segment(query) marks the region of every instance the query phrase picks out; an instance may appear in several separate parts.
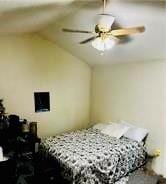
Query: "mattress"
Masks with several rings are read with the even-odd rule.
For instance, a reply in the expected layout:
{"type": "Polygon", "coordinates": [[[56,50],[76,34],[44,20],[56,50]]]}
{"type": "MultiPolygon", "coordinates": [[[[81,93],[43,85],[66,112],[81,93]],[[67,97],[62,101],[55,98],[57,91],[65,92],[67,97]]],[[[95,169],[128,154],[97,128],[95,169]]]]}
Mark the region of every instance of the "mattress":
{"type": "Polygon", "coordinates": [[[59,166],[61,171],[61,175],[70,183],[75,184],[110,184],[114,183],[124,176],[143,165],[145,162],[146,150],[144,146],[140,143],[126,138],[118,139],[104,134],[97,130],[91,129],[86,129],[63,134],[42,139],[39,149],[39,151],[44,159],[50,158],[54,159],[59,166]]]}

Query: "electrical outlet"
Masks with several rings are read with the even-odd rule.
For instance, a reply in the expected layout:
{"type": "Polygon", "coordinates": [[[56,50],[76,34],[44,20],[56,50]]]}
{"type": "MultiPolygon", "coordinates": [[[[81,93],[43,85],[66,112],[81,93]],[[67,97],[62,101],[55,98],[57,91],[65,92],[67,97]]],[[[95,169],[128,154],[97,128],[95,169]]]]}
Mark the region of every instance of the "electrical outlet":
{"type": "Polygon", "coordinates": [[[157,149],[155,150],[153,155],[156,157],[159,157],[161,154],[161,150],[159,149],[157,149]]]}

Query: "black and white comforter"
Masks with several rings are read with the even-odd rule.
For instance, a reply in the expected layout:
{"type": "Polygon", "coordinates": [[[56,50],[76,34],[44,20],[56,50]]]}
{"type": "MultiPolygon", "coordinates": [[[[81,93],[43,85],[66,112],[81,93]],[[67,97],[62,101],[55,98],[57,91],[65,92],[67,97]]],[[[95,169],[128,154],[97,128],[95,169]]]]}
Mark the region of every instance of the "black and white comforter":
{"type": "Polygon", "coordinates": [[[40,151],[46,155],[53,158],[57,161],[60,166],[62,176],[70,182],[68,183],[79,184],[111,184],[127,174],[132,171],[144,164],[146,152],[144,147],[140,144],[134,141],[125,138],[117,139],[101,133],[97,130],[91,129],[86,129],[84,130],[78,131],[64,134],[57,136],[47,138],[42,140],[40,147],[40,151]]]}

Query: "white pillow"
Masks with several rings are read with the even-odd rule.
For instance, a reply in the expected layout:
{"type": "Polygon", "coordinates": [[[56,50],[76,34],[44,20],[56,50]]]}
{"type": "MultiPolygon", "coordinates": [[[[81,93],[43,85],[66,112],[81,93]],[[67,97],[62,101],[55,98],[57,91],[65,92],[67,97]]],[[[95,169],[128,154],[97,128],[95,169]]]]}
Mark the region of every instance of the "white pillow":
{"type": "Polygon", "coordinates": [[[130,127],[128,131],[124,134],[124,137],[126,137],[139,142],[143,141],[144,138],[148,135],[149,131],[146,129],[138,127],[124,121],[123,120],[120,124],[127,126],[128,126],[130,127]]]}
{"type": "Polygon", "coordinates": [[[109,125],[102,130],[100,131],[103,133],[108,135],[112,137],[116,137],[118,139],[124,135],[129,129],[129,127],[118,123],[110,123],[110,125],[109,125]]]}
{"type": "Polygon", "coordinates": [[[108,122],[106,123],[98,123],[96,124],[91,128],[96,129],[97,129],[101,131],[102,130],[109,125],[111,124],[108,122]]]}

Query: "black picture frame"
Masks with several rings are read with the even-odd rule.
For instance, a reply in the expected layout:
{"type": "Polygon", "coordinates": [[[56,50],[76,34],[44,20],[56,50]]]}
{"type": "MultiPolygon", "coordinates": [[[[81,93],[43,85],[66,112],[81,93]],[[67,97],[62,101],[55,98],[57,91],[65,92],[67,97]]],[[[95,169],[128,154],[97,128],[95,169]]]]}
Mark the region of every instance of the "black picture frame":
{"type": "Polygon", "coordinates": [[[50,96],[49,92],[34,92],[34,98],[35,108],[35,112],[46,112],[50,111],[50,96]]]}

